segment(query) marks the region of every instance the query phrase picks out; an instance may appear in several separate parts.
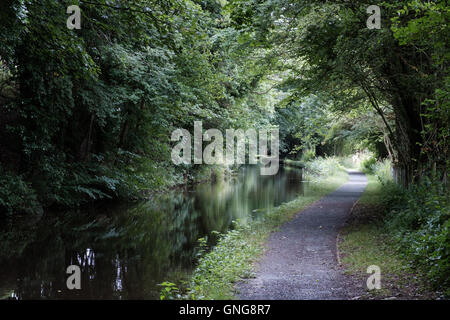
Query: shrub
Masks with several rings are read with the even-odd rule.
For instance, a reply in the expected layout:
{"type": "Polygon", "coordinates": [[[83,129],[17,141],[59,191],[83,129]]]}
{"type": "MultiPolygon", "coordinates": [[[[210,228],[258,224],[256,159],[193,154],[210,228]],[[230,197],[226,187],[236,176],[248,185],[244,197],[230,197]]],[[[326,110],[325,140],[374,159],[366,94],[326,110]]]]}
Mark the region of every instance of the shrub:
{"type": "Polygon", "coordinates": [[[312,161],[315,157],[315,151],[313,150],[307,150],[302,154],[301,158],[301,162],[305,162],[312,161]]]}
{"type": "Polygon", "coordinates": [[[446,294],[450,296],[450,206],[448,192],[448,187],[439,182],[424,177],[421,183],[405,189],[391,182],[384,183],[384,203],[389,207],[390,211],[386,218],[386,228],[393,234],[397,241],[402,254],[424,271],[435,287],[446,290],[446,294]]]}
{"type": "Polygon", "coordinates": [[[380,180],[380,182],[384,184],[388,182],[392,182],[393,181],[392,168],[392,164],[390,160],[388,159],[384,159],[386,160],[376,162],[375,164],[371,165],[371,170],[376,177],[380,180]]]}
{"type": "Polygon", "coordinates": [[[22,180],[22,177],[5,172],[4,173],[0,166],[0,215],[11,215],[15,212],[20,213],[42,213],[42,209],[40,206],[36,195],[29,185],[22,180]]]}
{"type": "Polygon", "coordinates": [[[361,162],[360,169],[365,173],[373,173],[373,166],[377,163],[376,158],[372,157],[365,159],[361,162]]]}
{"type": "Polygon", "coordinates": [[[325,158],[319,157],[311,161],[305,163],[305,167],[306,173],[310,178],[315,179],[322,178],[335,175],[340,169],[341,171],[341,166],[338,158],[334,157],[329,157],[325,158]]]}

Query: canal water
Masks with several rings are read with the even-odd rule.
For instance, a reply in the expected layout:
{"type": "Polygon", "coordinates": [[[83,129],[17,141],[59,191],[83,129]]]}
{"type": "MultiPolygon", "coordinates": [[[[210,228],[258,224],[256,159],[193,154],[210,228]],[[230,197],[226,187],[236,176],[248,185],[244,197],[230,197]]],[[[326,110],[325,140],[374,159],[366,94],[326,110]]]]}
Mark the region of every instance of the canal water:
{"type": "Polygon", "coordinates": [[[229,181],[196,185],[190,190],[175,190],[169,193],[138,204],[64,212],[45,213],[39,220],[33,221],[28,219],[21,223],[6,221],[0,226],[0,299],[159,299],[160,283],[167,281],[177,282],[184,278],[194,269],[198,253],[198,239],[207,238],[209,244],[214,245],[216,232],[223,233],[233,228],[234,222],[246,223],[270,212],[273,208],[304,194],[306,186],[302,181],[301,170],[282,167],[275,176],[261,176],[257,166],[246,166],[241,168],[236,176],[229,181]],[[81,290],[68,290],[66,284],[67,277],[66,270],[69,265],[79,265],[81,270],[81,290]]]}

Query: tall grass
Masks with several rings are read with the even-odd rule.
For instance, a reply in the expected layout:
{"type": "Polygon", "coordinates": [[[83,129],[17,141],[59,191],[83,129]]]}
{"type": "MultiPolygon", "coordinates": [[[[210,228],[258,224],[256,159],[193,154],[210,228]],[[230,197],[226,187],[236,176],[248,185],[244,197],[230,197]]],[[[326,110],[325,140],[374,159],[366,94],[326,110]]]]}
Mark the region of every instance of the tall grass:
{"type": "Polygon", "coordinates": [[[388,159],[384,159],[386,160],[376,162],[376,163],[372,165],[371,169],[374,175],[383,183],[393,182],[393,178],[392,165],[391,161],[388,159]]]}
{"type": "Polygon", "coordinates": [[[340,163],[340,159],[337,157],[318,157],[311,161],[305,163],[305,170],[306,178],[312,180],[319,180],[323,179],[327,177],[336,175],[338,172],[343,170],[343,166],[340,163]]]}

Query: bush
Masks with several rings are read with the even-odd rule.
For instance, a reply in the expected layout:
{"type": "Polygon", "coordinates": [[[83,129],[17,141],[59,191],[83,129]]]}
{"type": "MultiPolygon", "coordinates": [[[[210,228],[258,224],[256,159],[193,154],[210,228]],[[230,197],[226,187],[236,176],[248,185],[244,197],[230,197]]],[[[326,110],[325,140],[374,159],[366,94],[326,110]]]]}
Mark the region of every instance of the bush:
{"type": "Polygon", "coordinates": [[[359,169],[365,173],[371,174],[369,173],[374,173],[373,170],[373,166],[377,163],[376,158],[372,157],[369,158],[365,159],[362,161],[360,166],[362,167],[359,169]]]}
{"type": "Polygon", "coordinates": [[[305,162],[312,161],[315,157],[315,151],[313,150],[306,150],[306,151],[302,153],[301,160],[301,162],[305,162]]]}
{"type": "Polygon", "coordinates": [[[450,206],[448,192],[448,187],[439,182],[424,177],[421,183],[405,189],[391,182],[384,183],[383,197],[386,206],[391,209],[386,218],[386,228],[395,236],[401,253],[415,265],[424,271],[435,287],[446,290],[446,294],[450,296],[450,206]]]}
{"type": "Polygon", "coordinates": [[[341,166],[338,157],[329,157],[325,158],[319,157],[311,161],[305,163],[305,168],[307,176],[314,179],[322,178],[335,175],[340,169],[341,171],[341,166]]]}
{"type": "Polygon", "coordinates": [[[39,214],[42,213],[42,209],[37,200],[37,196],[27,183],[24,182],[20,176],[15,175],[8,173],[2,171],[0,166],[0,215],[11,215],[15,212],[20,213],[35,213],[39,214]]]}
{"type": "Polygon", "coordinates": [[[384,159],[386,160],[376,162],[376,163],[371,165],[371,170],[376,177],[380,180],[380,182],[384,184],[393,181],[392,168],[392,164],[390,160],[388,159],[384,159]]]}
{"type": "Polygon", "coordinates": [[[92,159],[85,163],[68,163],[62,155],[43,156],[38,170],[33,170],[31,174],[21,176],[8,172],[4,172],[0,166],[0,214],[12,215],[18,213],[42,212],[42,208],[54,207],[63,208],[71,208],[102,200],[112,199],[133,200],[141,198],[148,190],[155,191],[163,190],[166,186],[177,183],[175,179],[174,170],[170,165],[156,164],[148,158],[128,152],[121,151],[116,155],[92,155],[92,159]],[[115,162],[107,158],[115,158],[115,162]]]}

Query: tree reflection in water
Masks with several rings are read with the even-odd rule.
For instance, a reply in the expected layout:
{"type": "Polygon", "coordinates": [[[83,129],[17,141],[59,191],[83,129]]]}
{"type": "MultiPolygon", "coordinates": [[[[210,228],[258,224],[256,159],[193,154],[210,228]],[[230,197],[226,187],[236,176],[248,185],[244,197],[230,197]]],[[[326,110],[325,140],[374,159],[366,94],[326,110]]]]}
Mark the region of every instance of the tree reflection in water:
{"type": "Polygon", "coordinates": [[[247,166],[242,168],[236,181],[201,185],[196,186],[191,192],[175,192],[135,205],[122,205],[111,208],[90,209],[60,213],[48,212],[38,222],[29,223],[5,222],[0,230],[0,298],[39,299],[159,299],[159,284],[165,280],[176,281],[186,276],[195,265],[197,239],[209,235],[214,231],[225,232],[232,227],[232,221],[239,220],[244,223],[257,218],[284,202],[289,201],[305,191],[300,172],[293,169],[281,169],[276,176],[260,176],[258,167],[247,166]],[[66,285],[66,267],[72,264],[80,265],[82,290],[67,290],[66,285]]]}

